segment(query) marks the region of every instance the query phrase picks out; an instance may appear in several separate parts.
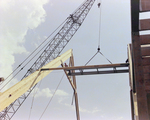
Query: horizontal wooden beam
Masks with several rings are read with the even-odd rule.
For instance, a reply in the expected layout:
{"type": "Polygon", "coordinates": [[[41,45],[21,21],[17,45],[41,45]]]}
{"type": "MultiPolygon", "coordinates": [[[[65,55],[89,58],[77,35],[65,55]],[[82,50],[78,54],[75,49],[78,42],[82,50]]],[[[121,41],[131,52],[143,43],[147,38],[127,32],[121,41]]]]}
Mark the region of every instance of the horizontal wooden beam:
{"type": "Polygon", "coordinates": [[[150,74],[150,66],[143,66],[143,70],[144,74],[150,74]]]}
{"type": "Polygon", "coordinates": [[[150,11],[150,0],[140,0],[140,4],[141,2],[140,7],[141,5],[140,9],[141,8],[140,11],[150,11]]]}
{"type": "Polygon", "coordinates": [[[142,58],[142,65],[145,66],[150,65],[150,57],[144,57],[146,58],[142,58]]]}
{"type": "Polygon", "coordinates": [[[150,56],[150,47],[141,47],[141,51],[142,57],[145,56],[150,56]]]}
{"type": "Polygon", "coordinates": [[[49,68],[41,69],[41,71],[50,70],[77,70],[90,69],[104,68],[109,68],[122,67],[128,67],[129,63],[122,63],[118,64],[108,64],[100,65],[96,65],[82,66],[69,67],[57,68],[49,68]]]}
{"type": "Polygon", "coordinates": [[[148,35],[140,35],[140,41],[141,45],[143,45],[150,44],[150,34],[148,35]]]}
{"type": "Polygon", "coordinates": [[[140,28],[138,29],[143,30],[150,30],[150,19],[142,19],[144,20],[140,20],[140,28]]]}

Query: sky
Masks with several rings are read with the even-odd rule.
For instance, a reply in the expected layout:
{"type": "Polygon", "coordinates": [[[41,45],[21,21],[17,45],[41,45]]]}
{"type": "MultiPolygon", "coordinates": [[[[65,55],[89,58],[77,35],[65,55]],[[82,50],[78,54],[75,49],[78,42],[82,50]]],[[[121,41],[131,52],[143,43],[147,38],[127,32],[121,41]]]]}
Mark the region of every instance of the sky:
{"type": "MultiPolygon", "coordinates": [[[[0,51],[0,76],[6,78],[17,66],[23,62],[26,57],[55,30],[72,12],[78,8],[78,6],[84,2],[84,0],[12,0],[0,0],[0,51]]],[[[130,8],[130,0],[97,0],[90,11],[82,25],[66,47],[62,52],[63,53],[72,48],[76,66],[85,65],[97,51],[99,36],[100,33],[100,48],[102,53],[113,63],[125,63],[127,56],[127,44],[131,43],[131,31],[130,8]],[[97,2],[101,2],[101,10],[97,6],[97,2]],[[101,27],[99,24],[99,19],[101,15],[101,27]],[[99,33],[99,26],[101,28],[99,33]]],[[[77,76],[77,88],[81,120],[131,120],[129,76],[127,72],[122,74],[97,75],[83,76],[77,76]]],[[[41,119],[42,120],[76,120],[75,107],[71,105],[72,101],[73,91],[65,75],[63,78],[64,72],[62,71],[54,71],[41,81],[40,87],[36,88],[37,92],[34,98],[34,103],[31,111],[31,106],[34,92],[29,96],[11,120],[29,120],[30,110],[31,112],[30,120],[39,120],[41,115],[52,96],[60,80],[62,81],[55,95],[41,119]]],[[[11,81],[9,85],[4,88],[1,92],[21,80],[21,79],[36,59],[34,59],[22,72],[11,81]]],[[[98,53],[88,65],[110,64],[104,57],[99,54],[98,53]]],[[[13,73],[9,79],[14,75],[13,73]]]]}

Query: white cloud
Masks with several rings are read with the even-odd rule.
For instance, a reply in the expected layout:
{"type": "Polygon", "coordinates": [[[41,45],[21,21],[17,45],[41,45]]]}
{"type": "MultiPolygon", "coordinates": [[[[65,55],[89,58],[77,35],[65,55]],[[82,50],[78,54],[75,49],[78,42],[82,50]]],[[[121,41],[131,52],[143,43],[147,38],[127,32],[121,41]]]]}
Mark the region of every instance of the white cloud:
{"type": "Polygon", "coordinates": [[[81,112],[88,113],[92,113],[92,114],[102,111],[100,110],[96,107],[92,110],[90,110],[79,107],[79,111],[81,112]]]}
{"type": "Polygon", "coordinates": [[[40,97],[48,97],[46,98],[51,97],[53,96],[51,95],[53,95],[51,90],[48,88],[44,88],[46,89],[38,90],[40,89],[36,89],[34,90],[38,92],[35,94],[35,98],[40,97]]]}
{"type": "Polygon", "coordinates": [[[102,111],[96,107],[92,110],[92,113],[96,113],[102,111]]]}
{"type": "MultiPolygon", "coordinates": [[[[51,90],[49,88],[45,88],[45,89],[39,90],[38,88],[35,89],[33,93],[33,96],[35,94],[35,98],[37,98],[37,97],[47,97],[47,98],[52,97],[53,94],[54,94],[54,90],[51,90]],[[37,91],[37,92],[36,92],[37,91]],[[36,94],[35,93],[36,93],[36,94]]],[[[66,93],[65,91],[61,90],[58,89],[55,94],[55,95],[60,97],[61,96],[61,97],[68,96],[68,93],[66,93]]]]}
{"type": "MultiPolygon", "coordinates": [[[[101,112],[101,110],[96,107],[91,110],[86,109],[79,106],[79,111],[84,113],[93,114],[99,112],[101,112]]],[[[74,110],[75,108],[75,107],[69,104],[65,103],[65,106],[69,107],[74,110]]]]}
{"type": "Polygon", "coordinates": [[[45,36],[42,37],[38,35],[37,34],[36,41],[35,43],[34,41],[31,43],[34,47],[35,45],[35,49],[36,48],[44,41],[49,37],[45,36]]]}
{"type": "Polygon", "coordinates": [[[28,29],[34,29],[39,26],[42,22],[44,22],[46,15],[46,13],[43,7],[44,4],[48,3],[48,0],[0,0],[0,14],[1,18],[0,23],[0,65],[0,77],[2,77],[6,78],[12,71],[12,66],[15,62],[14,54],[20,54],[24,53],[27,54],[26,48],[22,45],[25,41],[25,37],[27,33],[28,29]]]}
{"type": "Polygon", "coordinates": [[[119,117],[115,120],[123,120],[123,117],[119,117]]]}
{"type": "Polygon", "coordinates": [[[61,96],[68,96],[68,93],[67,93],[62,90],[57,90],[56,95],[61,96]]]}

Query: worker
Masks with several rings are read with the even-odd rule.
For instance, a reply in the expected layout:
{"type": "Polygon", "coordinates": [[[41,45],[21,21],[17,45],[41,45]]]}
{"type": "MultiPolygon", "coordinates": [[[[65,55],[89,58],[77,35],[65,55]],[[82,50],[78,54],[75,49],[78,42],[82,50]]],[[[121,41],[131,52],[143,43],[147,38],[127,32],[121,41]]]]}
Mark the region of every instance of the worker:
{"type": "Polygon", "coordinates": [[[101,3],[98,3],[98,8],[100,8],[101,3]]]}
{"type": "MultiPolygon", "coordinates": [[[[68,71],[68,75],[71,75],[71,71],[69,69],[68,71]]],[[[68,66],[65,62],[65,67],[69,67],[68,66]]]]}
{"type": "Polygon", "coordinates": [[[129,62],[127,58],[126,63],[128,63],[129,62]]]}
{"type": "Polygon", "coordinates": [[[69,67],[68,66],[65,62],[65,67],[69,67]]]}

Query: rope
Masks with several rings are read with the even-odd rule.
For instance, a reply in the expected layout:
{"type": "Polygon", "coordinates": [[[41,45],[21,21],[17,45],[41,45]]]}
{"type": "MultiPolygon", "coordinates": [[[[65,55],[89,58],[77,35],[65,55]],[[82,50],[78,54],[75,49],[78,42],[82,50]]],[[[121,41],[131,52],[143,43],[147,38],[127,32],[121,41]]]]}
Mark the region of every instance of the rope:
{"type": "Polygon", "coordinates": [[[99,48],[98,50],[94,56],[84,65],[86,66],[98,53],[99,53],[110,63],[112,64],[112,62],[102,54],[103,53],[99,51],[99,48]]]}
{"type": "Polygon", "coordinates": [[[100,43],[101,31],[100,33],[101,29],[101,14],[102,8],[101,7],[101,3],[99,1],[98,6],[98,8],[100,8],[99,21],[99,33],[98,44],[98,48],[100,48],[100,43]]]}
{"type": "Polygon", "coordinates": [[[99,51],[99,52],[106,60],[112,64],[112,62],[107,58],[99,51]]]}
{"type": "Polygon", "coordinates": [[[98,52],[96,52],[96,53],[85,65],[85,66],[96,56],[98,52]]]}
{"type": "MultiPolygon", "coordinates": [[[[34,91],[34,95],[33,95],[31,104],[29,116],[28,120],[30,120],[31,115],[33,106],[34,100],[35,95],[36,95],[39,89],[37,89],[37,91],[34,91]]],[[[38,87],[36,88],[39,88],[41,84],[42,80],[41,80],[38,87]]]]}
{"type": "Polygon", "coordinates": [[[102,1],[101,0],[101,4],[98,0],[97,3],[99,9],[100,7],[100,11],[99,22],[99,35],[98,42],[98,46],[97,50],[98,50],[94,56],[85,64],[85,66],[99,53],[110,63],[112,64],[112,62],[101,53],[103,52],[100,52],[100,40],[101,34],[100,36],[101,31],[100,33],[101,29],[101,13],[102,9],[101,5],[102,1]]]}
{"type": "MultiPolygon", "coordinates": [[[[65,21],[60,24],[47,38],[33,51],[20,65],[4,80],[6,81],[16,70],[20,67],[21,67],[24,62],[28,60],[26,59],[29,59],[32,54],[33,56],[33,53],[35,53],[47,40],[60,28],[68,18],[66,19],[65,20],[65,21]]],[[[38,53],[39,55],[39,52],[43,50],[47,45],[47,43],[45,46],[40,49],[37,53],[37,54],[34,55],[22,68],[9,80],[0,90],[1,90],[15,77],[18,73],[19,75],[19,72],[23,70],[25,66],[26,67],[35,57],[35,55],[36,57],[38,53]]],[[[52,40],[48,42],[49,44],[52,40]]],[[[0,84],[1,85],[3,82],[0,84]]]]}
{"type": "Polygon", "coordinates": [[[40,120],[41,120],[42,117],[47,109],[53,98],[57,90],[63,79],[64,75],[64,73],[61,79],[54,92],[53,95],[49,101],[47,105],[39,119],[40,120]]]}

